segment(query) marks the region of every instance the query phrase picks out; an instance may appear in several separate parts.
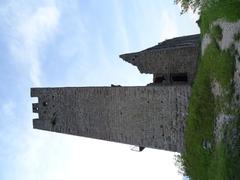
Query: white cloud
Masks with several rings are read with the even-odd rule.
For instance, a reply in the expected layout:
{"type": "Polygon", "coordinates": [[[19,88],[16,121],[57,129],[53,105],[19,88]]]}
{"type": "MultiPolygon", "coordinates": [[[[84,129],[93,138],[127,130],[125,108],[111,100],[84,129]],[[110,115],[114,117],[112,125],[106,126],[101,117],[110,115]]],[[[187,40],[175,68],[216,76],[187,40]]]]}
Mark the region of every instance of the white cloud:
{"type": "Polygon", "coordinates": [[[41,68],[41,53],[49,41],[53,38],[58,26],[60,17],[60,10],[52,3],[43,3],[39,1],[37,5],[32,2],[20,1],[10,1],[4,4],[0,9],[0,14],[1,20],[0,24],[2,32],[0,32],[6,36],[1,39],[7,40],[5,46],[9,48],[10,55],[9,60],[16,68],[21,74],[12,82],[17,83],[21,82],[22,89],[21,90],[16,88],[16,92],[9,91],[9,96],[13,96],[15,93],[23,96],[18,98],[24,101],[20,102],[16,99],[1,103],[5,103],[0,107],[0,111],[5,119],[1,127],[0,142],[5,142],[5,147],[0,152],[1,153],[6,154],[2,161],[8,168],[11,163],[11,170],[7,168],[7,172],[3,172],[3,174],[8,174],[9,177],[15,176],[13,171],[15,171],[19,179],[35,179],[36,170],[39,166],[40,159],[42,158],[41,152],[46,143],[45,138],[47,136],[38,136],[36,132],[32,130],[31,119],[31,111],[29,98],[30,98],[28,93],[20,94],[23,89],[28,89],[27,84],[31,83],[32,86],[41,86],[41,75],[43,70],[41,68]],[[22,79],[27,80],[24,82],[19,80],[22,79]]]}
{"type": "Polygon", "coordinates": [[[9,101],[2,105],[1,109],[0,113],[1,111],[4,115],[8,116],[12,116],[14,114],[14,110],[16,106],[16,103],[15,102],[10,100],[11,101],[9,101]]]}
{"type": "Polygon", "coordinates": [[[163,40],[172,38],[177,36],[178,34],[178,27],[176,22],[172,17],[170,13],[171,12],[169,12],[165,10],[161,13],[161,17],[160,19],[162,27],[161,28],[160,35],[160,39],[163,40]]]}
{"type": "Polygon", "coordinates": [[[131,50],[129,48],[129,39],[128,34],[124,20],[121,7],[121,3],[117,0],[115,1],[114,2],[114,11],[116,20],[117,34],[116,32],[117,40],[120,36],[121,38],[120,42],[122,42],[123,49],[126,51],[127,51],[131,50]]]}
{"type": "MultiPolygon", "coordinates": [[[[31,82],[33,86],[39,86],[41,83],[40,76],[41,78],[41,64],[39,59],[40,57],[40,53],[41,49],[46,42],[53,36],[56,30],[59,20],[60,14],[56,6],[43,6],[38,8],[30,13],[26,10],[24,15],[20,15],[17,17],[17,21],[13,22],[16,24],[12,24],[13,28],[13,34],[14,39],[10,39],[9,45],[13,56],[17,62],[21,64],[28,72],[31,82]]],[[[23,8],[23,12],[24,11],[27,7],[23,8]]],[[[18,15],[17,13],[13,15],[18,15]]]]}
{"type": "Polygon", "coordinates": [[[116,180],[129,179],[149,179],[153,180],[162,179],[169,179],[178,180],[182,179],[182,175],[177,174],[177,169],[174,164],[173,153],[151,149],[147,148],[141,153],[131,151],[129,145],[98,140],[87,138],[55,134],[54,142],[50,143],[47,148],[48,150],[44,153],[48,162],[48,170],[47,168],[41,173],[45,175],[40,179],[56,179],[60,180],[69,179],[73,180],[82,179],[86,180],[101,179],[112,179],[116,180]],[[59,144],[54,147],[54,145],[59,144]]]}
{"type": "Polygon", "coordinates": [[[192,22],[194,25],[199,18],[199,16],[198,12],[194,12],[191,10],[190,9],[187,13],[188,18],[192,21],[192,22]]]}
{"type": "MultiPolygon", "coordinates": [[[[179,22],[178,26],[181,27],[182,30],[186,28],[189,30],[186,32],[190,33],[188,32],[195,33],[199,33],[199,28],[196,22],[199,18],[199,12],[197,9],[194,13],[192,9],[189,9],[189,10],[181,15],[181,19],[184,19],[186,23],[187,24],[185,24],[181,22],[179,22]],[[191,25],[191,26],[189,25],[190,23],[191,25]],[[182,28],[181,26],[182,24],[182,28]]],[[[179,10],[180,13],[181,11],[181,7],[179,3],[177,6],[179,10]]]]}

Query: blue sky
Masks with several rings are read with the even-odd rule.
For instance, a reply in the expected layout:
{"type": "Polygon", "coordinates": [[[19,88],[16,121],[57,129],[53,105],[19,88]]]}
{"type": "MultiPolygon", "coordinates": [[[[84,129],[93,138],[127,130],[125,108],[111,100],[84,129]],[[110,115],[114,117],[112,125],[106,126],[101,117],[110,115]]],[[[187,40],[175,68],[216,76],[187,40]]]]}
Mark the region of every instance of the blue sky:
{"type": "Polygon", "coordinates": [[[0,180],[51,180],[76,179],[93,180],[97,178],[106,180],[119,179],[183,179],[178,173],[174,163],[174,154],[159,150],[147,149],[140,153],[130,151],[127,145],[47,132],[32,129],[32,118],[36,116],[31,112],[31,103],[37,100],[30,98],[30,87],[69,86],[96,86],[116,84],[127,85],[145,85],[151,81],[152,76],[140,74],[135,67],[119,59],[118,55],[124,53],[138,51],[152,46],[165,39],[177,36],[199,33],[199,29],[195,23],[197,15],[190,12],[180,16],[180,6],[174,5],[173,0],[137,0],[51,0],[28,1],[23,0],[0,0],[0,7],[0,115],[0,180]]]}

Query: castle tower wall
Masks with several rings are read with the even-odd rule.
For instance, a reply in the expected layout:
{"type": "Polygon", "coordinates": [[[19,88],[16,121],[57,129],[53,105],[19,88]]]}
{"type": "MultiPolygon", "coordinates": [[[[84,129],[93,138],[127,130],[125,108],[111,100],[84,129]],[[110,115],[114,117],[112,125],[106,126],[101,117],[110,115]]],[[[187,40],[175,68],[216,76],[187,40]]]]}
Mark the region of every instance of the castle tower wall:
{"type": "Polygon", "coordinates": [[[183,152],[183,135],[189,97],[191,89],[189,85],[176,85],[172,86],[158,86],[136,87],[76,87],[54,88],[31,88],[31,97],[38,97],[39,102],[33,105],[33,112],[38,113],[39,119],[33,119],[33,127],[38,129],[99,139],[153,148],[177,152],[183,152]]]}
{"type": "Polygon", "coordinates": [[[199,49],[195,47],[179,47],[181,48],[161,49],[156,49],[143,51],[138,53],[134,53],[126,54],[119,56],[122,58],[126,61],[138,67],[138,68],[141,73],[158,74],[167,74],[170,76],[171,73],[187,73],[188,77],[188,82],[191,84],[194,80],[197,67],[198,51],[199,49]]]}
{"type": "Polygon", "coordinates": [[[179,37],[163,41],[157,45],[149,48],[142,51],[131,53],[123,54],[119,57],[130,63],[138,68],[141,73],[154,74],[154,80],[157,78],[161,79],[163,76],[165,80],[162,84],[172,84],[185,83],[192,84],[195,77],[197,66],[197,61],[199,54],[200,34],[193,35],[180,37],[179,37]],[[175,76],[178,74],[181,76],[186,73],[187,78],[187,82],[179,82],[173,80],[175,79],[170,77],[175,76]]]}

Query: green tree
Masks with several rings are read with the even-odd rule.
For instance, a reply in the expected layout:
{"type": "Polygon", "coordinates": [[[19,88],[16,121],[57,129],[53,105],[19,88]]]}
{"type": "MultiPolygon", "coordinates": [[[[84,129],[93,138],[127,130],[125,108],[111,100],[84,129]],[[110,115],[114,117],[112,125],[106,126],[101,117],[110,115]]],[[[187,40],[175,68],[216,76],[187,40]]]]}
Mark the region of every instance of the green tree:
{"type": "Polygon", "coordinates": [[[195,10],[200,8],[200,4],[201,4],[200,0],[194,0],[196,1],[188,0],[175,0],[174,2],[177,4],[181,4],[182,9],[182,13],[186,12],[189,10],[187,9],[192,9],[193,11],[197,11],[195,10]]]}

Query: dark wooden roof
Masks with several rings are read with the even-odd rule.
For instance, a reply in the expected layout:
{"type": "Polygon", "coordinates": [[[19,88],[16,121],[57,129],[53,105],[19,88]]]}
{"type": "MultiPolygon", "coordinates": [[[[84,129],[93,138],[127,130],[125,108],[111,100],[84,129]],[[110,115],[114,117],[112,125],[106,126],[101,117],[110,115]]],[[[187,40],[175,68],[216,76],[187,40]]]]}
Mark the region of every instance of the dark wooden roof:
{"type": "Polygon", "coordinates": [[[166,40],[162,42],[158,43],[158,45],[154,46],[144,50],[143,51],[149,50],[162,49],[174,48],[178,47],[195,46],[199,43],[200,43],[200,34],[194,34],[196,35],[191,35],[179,37],[174,38],[166,40]]]}

